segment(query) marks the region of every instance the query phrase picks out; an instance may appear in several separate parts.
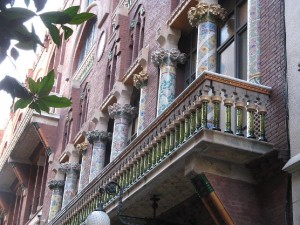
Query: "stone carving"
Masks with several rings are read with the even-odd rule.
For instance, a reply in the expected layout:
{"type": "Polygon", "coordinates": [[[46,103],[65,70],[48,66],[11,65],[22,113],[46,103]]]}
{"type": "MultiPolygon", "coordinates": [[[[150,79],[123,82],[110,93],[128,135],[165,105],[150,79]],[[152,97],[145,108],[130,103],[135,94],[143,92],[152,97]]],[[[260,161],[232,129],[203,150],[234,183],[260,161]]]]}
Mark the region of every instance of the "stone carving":
{"type": "Polygon", "coordinates": [[[147,85],[148,75],[146,72],[142,71],[138,74],[134,74],[133,78],[134,86],[139,89],[147,85]]]}
{"type": "Polygon", "coordinates": [[[128,104],[123,105],[123,106],[118,103],[114,103],[112,106],[108,106],[108,111],[111,118],[115,119],[117,117],[121,117],[123,116],[128,118],[129,119],[133,118],[137,113],[137,111],[136,107],[133,107],[128,104]]]}
{"type": "Polygon", "coordinates": [[[184,64],[186,59],[186,55],[185,53],[181,53],[178,49],[174,48],[173,48],[169,50],[161,49],[154,51],[151,56],[151,61],[155,66],[159,66],[163,64],[163,63],[167,64],[171,64],[170,63],[175,65],[178,63],[184,64]]]}
{"type": "Polygon", "coordinates": [[[65,173],[72,172],[70,171],[75,171],[79,172],[81,167],[79,163],[62,163],[60,167],[60,170],[65,173]]]}
{"type": "Polygon", "coordinates": [[[199,25],[199,23],[207,21],[221,22],[226,20],[227,14],[226,10],[223,8],[218,4],[209,4],[201,2],[202,3],[198,3],[196,7],[191,7],[191,8],[188,12],[188,18],[191,25],[191,26],[195,27],[199,25]]]}
{"type": "Polygon", "coordinates": [[[86,151],[88,146],[88,142],[85,141],[81,143],[76,145],[76,149],[80,152],[86,151]]]}
{"type": "Polygon", "coordinates": [[[52,189],[63,188],[65,184],[65,181],[63,180],[50,180],[48,183],[48,185],[49,189],[54,190],[52,189]]]}
{"type": "Polygon", "coordinates": [[[94,130],[95,131],[91,131],[87,132],[87,133],[86,137],[90,144],[92,144],[97,141],[104,141],[111,140],[112,137],[112,133],[104,131],[94,130]]]}

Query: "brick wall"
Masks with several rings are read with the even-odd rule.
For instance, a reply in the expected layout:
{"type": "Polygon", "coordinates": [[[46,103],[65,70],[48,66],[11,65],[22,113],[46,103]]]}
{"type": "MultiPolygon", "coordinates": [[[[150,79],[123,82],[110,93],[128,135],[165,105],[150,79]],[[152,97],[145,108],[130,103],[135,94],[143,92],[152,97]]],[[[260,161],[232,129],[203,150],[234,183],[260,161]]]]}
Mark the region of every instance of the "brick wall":
{"type": "Polygon", "coordinates": [[[261,0],[261,25],[260,29],[261,35],[261,60],[262,84],[272,87],[272,93],[268,109],[266,128],[268,141],[275,144],[275,148],[282,150],[288,150],[288,145],[286,121],[286,109],[285,105],[287,93],[285,87],[285,63],[284,28],[284,19],[281,6],[281,0],[261,0]]]}

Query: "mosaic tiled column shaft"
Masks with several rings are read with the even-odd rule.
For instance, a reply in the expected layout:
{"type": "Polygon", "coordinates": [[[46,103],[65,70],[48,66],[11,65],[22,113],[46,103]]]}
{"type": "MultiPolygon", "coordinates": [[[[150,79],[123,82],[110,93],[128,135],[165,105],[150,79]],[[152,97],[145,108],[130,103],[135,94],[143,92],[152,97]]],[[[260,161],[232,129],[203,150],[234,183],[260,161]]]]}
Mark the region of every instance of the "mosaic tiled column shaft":
{"type": "Polygon", "coordinates": [[[78,189],[78,193],[79,192],[84,188],[85,184],[85,177],[87,176],[88,172],[87,152],[88,143],[87,142],[83,142],[83,143],[77,145],[76,147],[78,151],[82,154],[81,166],[80,173],[78,189]]]}
{"type": "Polygon", "coordinates": [[[65,182],[64,180],[51,180],[50,182],[49,180],[48,186],[52,192],[50,207],[49,214],[49,221],[54,218],[54,217],[60,210],[62,206],[63,196],[63,194],[65,182]]]}
{"type": "Polygon", "coordinates": [[[175,98],[176,78],[176,69],[177,63],[184,63],[186,59],[186,55],[175,48],[171,49],[172,50],[167,50],[161,49],[154,52],[151,57],[151,60],[153,64],[160,67],[160,75],[158,95],[157,110],[157,115],[159,115],[173,102],[175,98]]]}
{"type": "Polygon", "coordinates": [[[110,117],[114,119],[114,128],[112,142],[111,154],[110,161],[111,161],[117,157],[123,150],[126,147],[128,139],[128,132],[130,123],[132,119],[136,114],[136,108],[132,107],[128,104],[123,105],[123,106],[118,103],[114,103],[113,105],[108,107],[108,109],[110,117]]]}
{"type": "Polygon", "coordinates": [[[61,168],[60,168],[62,172],[66,173],[66,176],[64,190],[62,207],[65,207],[73,198],[77,193],[78,181],[79,178],[80,164],[76,163],[63,163],[65,164],[61,164],[61,168]]]}
{"type": "Polygon", "coordinates": [[[261,65],[260,52],[261,47],[260,34],[260,0],[249,0],[248,3],[248,20],[247,25],[248,33],[247,31],[248,39],[248,58],[247,56],[248,61],[247,65],[248,67],[247,72],[248,70],[248,80],[251,82],[260,84],[261,82],[261,65]]]}
{"type": "Polygon", "coordinates": [[[139,111],[138,114],[138,124],[137,135],[138,135],[144,130],[145,124],[145,111],[147,95],[145,94],[147,94],[145,89],[146,89],[148,77],[147,73],[146,73],[142,71],[138,74],[135,74],[133,79],[134,81],[134,86],[139,89],[140,89],[139,111]]]}
{"type": "Polygon", "coordinates": [[[105,162],[105,157],[107,141],[110,141],[111,139],[112,134],[105,131],[100,131],[96,130],[87,133],[87,138],[90,143],[93,144],[93,148],[91,164],[90,169],[89,177],[89,181],[93,180],[102,170],[104,168],[105,162]]]}
{"type": "Polygon", "coordinates": [[[226,16],[226,11],[218,4],[209,4],[201,2],[195,7],[191,7],[188,13],[188,17],[190,24],[194,27],[198,27],[197,53],[197,57],[196,76],[198,77],[205,70],[216,72],[217,42],[217,26],[220,22],[225,20],[226,16]]]}

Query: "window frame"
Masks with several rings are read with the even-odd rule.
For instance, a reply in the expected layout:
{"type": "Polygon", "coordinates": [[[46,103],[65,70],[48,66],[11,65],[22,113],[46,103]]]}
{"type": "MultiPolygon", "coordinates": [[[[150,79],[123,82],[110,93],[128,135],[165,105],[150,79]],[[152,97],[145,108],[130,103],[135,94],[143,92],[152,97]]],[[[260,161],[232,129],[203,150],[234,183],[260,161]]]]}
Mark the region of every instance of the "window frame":
{"type": "Polygon", "coordinates": [[[243,79],[243,75],[241,72],[241,67],[240,69],[241,61],[241,57],[238,57],[239,54],[241,49],[240,40],[241,40],[240,36],[245,32],[248,32],[247,25],[248,20],[243,24],[242,25],[238,25],[238,15],[240,6],[245,3],[248,4],[248,0],[234,0],[235,4],[233,9],[228,15],[228,19],[229,19],[233,16],[235,17],[233,34],[222,43],[221,42],[221,28],[218,28],[217,37],[217,72],[221,74],[221,55],[234,41],[234,54],[235,52],[234,59],[234,77],[239,79],[243,79]]]}

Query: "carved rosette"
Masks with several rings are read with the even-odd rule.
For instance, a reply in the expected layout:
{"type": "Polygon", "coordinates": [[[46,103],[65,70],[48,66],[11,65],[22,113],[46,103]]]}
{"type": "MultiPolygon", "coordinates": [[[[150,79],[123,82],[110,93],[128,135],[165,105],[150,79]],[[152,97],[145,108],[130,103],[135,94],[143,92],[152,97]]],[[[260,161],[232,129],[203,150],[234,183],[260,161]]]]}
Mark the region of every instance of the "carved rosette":
{"type": "Polygon", "coordinates": [[[50,190],[62,188],[64,188],[65,182],[64,180],[51,180],[48,182],[48,186],[50,190]]]}
{"type": "Polygon", "coordinates": [[[60,167],[60,170],[65,173],[68,173],[73,171],[78,172],[80,171],[81,165],[78,163],[62,163],[60,167]]]}
{"type": "Polygon", "coordinates": [[[80,152],[85,152],[87,150],[88,146],[88,142],[85,141],[81,143],[76,145],[76,149],[80,152]]]}
{"type": "Polygon", "coordinates": [[[188,18],[190,23],[192,27],[197,27],[200,23],[210,21],[214,22],[218,24],[222,24],[226,19],[227,17],[227,13],[225,9],[223,8],[218,4],[209,4],[201,2],[202,3],[198,3],[196,7],[191,7],[191,8],[188,12],[188,18]]]}
{"type": "Polygon", "coordinates": [[[134,86],[138,89],[139,89],[146,86],[147,84],[148,78],[148,74],[146,72],[142,71],[138,74],[134,74],[133,80],[134,84],[134,86]]]}
{"type": "Polygon", "coordinates": [[[128,119],[132,119],[137,113],[137,111],[136,107],[133,107],[128,104],[123,105],[123,106],[118,103],[114,103],[112,106],[108,106],[108,110],[110,117],[114,119],[118,118],[122,118],[123,117],[128,119]]]}
{"type": "Polygon", "coordinates": [[[101,141],[105,141],[103,142],[111,140],[112,136],[112,133],[104,131],[94,130],[95,131],[91,131],[87,132],[87,133],[86,137],[89,142],[89,143],[93,144],[94,142],[101,141]]]}
{"type": "Polygon", "coordinates": [[[156,66],[160,66],[164,64],[176,66],[178,62],[179,63],[184,64],[186,60],[186,55],[185,53],[181,53],[178,49],[174,48],[173,48],[169,50],[161,49],[154,51],[151,56],[151,62],[156,66]]]}

